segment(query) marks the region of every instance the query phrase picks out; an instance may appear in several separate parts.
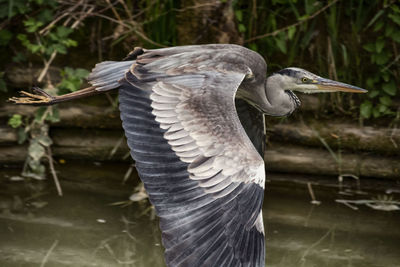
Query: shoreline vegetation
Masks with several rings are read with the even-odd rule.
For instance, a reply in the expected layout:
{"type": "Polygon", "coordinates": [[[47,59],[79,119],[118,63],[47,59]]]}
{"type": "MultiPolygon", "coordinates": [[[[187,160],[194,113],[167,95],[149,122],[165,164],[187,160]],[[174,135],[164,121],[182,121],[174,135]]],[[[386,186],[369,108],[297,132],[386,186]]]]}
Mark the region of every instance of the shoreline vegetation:
{"type": "MultiPolygon", "coordinates": [[[[155,1],[143,0],[134,1],[84,0],[65,1],[15,0],[2,3],[0,15],[0,100],[15,95],[17,90],[25,90],[33,86],[40,86],[51,94],[65,94],[85,87],[85,79],[95,64],[104,60],[120,60],[136,46],[151,48],[204,43],[237,43],[259,52],[267,61],[269,74],[287,66],[299,66],[325,77],[355,85],[370,90],[366,95],[334,94],[319,97],[302,96],[302,108],[293,117],[280,119],[267,118],[268,144],[266,155],[267,169],[275,171],[334,175],[349,174],[362,177],[399,178],[400,143],[399,138],[400,104],[399,94],[400,74],[400,9],[394,0],[378,0],[370,2],[354,0],[309,1],[271,0],[265,1],[223,0],[155,1]],[[285,148],[293,153],[292,157],[286,156],[285,148]]],[[[128,159],[127,150],[120,126],[116,94],[82,101],[79,109],[63,105],[46,108],[34,108],[16,107],[2,101],[0,108],[1,153],[0,160],[2,164],[25,162],[22,174],[26,177],[41,179],[49,172],[57,182],[54,160],[76,158],[91,160],[128,159]],[[78,132],[87,127],[83,134],[78,132]],[[103,105],[96,109],[95,104],[103,105]]]]}

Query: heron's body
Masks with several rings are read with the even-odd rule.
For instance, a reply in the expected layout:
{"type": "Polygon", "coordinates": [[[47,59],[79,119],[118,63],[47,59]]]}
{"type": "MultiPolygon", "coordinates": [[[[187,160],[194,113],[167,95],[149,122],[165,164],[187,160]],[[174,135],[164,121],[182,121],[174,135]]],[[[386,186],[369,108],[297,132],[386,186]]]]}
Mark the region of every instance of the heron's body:
{"type": "Polygon", "coordinates": [[[291,113],[301,104],[290,89],[307,90],[319,90],[319,85],[329,91],[339,87],[344,91],[357,91],[362,89],[324,79],[301,69],[286,69],[266,78],[267,65],[259,54],[238,45],[204,45],[177,47],[153,50],[135,49],[125,61],[115,62],[107,61],[97,65],[88,78],[93,87],[64,97],[51,97],[39,91],[43,96],[29,94],[30,99],[11,99],[18,103],[27,104],[51,104],[84,95],[118,89],[122,123],[136,167],[159,217],[167,266],[264,266],[265,249],[263,220],[261,210],[263,201],[265,177],[263,154],[264,140],[262,112],[270,115],[283,116],[291,113]],[[235,96],[241,97],[235,107],[235,96]],[[241,115],[239,119],[237,108],[241,115]]]}

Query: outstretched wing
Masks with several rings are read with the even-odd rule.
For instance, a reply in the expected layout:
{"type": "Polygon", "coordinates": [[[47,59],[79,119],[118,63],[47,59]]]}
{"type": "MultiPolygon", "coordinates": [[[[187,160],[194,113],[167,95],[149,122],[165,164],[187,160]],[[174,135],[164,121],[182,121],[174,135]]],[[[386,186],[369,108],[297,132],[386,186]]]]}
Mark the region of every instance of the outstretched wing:
{"type": "Polygon", "coordinates": [[[240,122],[235,108],[234,99],[237,89],[246,77],[253,77],[254,73],[248,63],[250,59],[243,56],[243,48],[231,45],[215,46],[195,46],[148,50],[138,57],[120,83],[120,105],[121,117],[132,156],[136,162],[136,167],[159,217],[167,266],[264,266],[264,233],[261,209],[263,201],[265,175],[264,162],[246,134],[240,122]]]}

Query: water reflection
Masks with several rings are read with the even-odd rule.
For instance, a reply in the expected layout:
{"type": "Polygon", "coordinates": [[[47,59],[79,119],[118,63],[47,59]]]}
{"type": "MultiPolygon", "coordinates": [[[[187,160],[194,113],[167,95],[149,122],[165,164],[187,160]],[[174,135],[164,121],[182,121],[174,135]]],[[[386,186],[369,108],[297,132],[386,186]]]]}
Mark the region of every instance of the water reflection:
{"type": "MultiPolygon", "coordinates": [[[[39,266],[43,263],[47,266],[128,266],[143,267],[164,266],[163,253],[157,220],[151,220],[151,209],[146,201],[123,207],[110,204],[128,199],[135,182],[122,186],[120,182],[128,165],[113,165],[91,166],[76,164],[59,168],[65,197],[58,197],[51,183],[35,182],[11,182],[10,177],[17,174],[17,170],[0,170],[0,266],[39,266]]],[[[311,205],[307,185],[296,185],[292,183],[282,182],[278,179],[268,183],[263,214],[267,233],[267,266],[272,267],[350,266],[355,267],[399,266],[400,258],[400,213],[379,211],[363,206],[356,211],[334,200],[339,197],[335,187],[314,187],[315,195],[322,205],[311,205]]],[[[367,192],[371,197],[380,192],[367,192]]]]}

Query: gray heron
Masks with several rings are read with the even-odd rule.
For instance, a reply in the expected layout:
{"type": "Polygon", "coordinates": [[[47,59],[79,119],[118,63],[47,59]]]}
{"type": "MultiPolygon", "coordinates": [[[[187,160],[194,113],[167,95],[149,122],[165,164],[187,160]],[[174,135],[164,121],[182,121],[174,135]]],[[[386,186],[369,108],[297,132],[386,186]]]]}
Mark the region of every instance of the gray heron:
{"type": "Polygon", "coordinates": [[[365,89],[323,78],[300,68],[286,68],[267,77],[267,64],[258,53],[237,45],[225,44],[212,44],[153,49],[136,48],[122,61],[107,61],[97,64],[88,78],[91,87],[61,96],[52,96],[37,88],[31,93],[23,92],[20,98],[10,98],[12,102],[19,104],[48,105],[117,89],[119,93],[119,105],[122,123],[130,150],[140,177],[159,218],[167,266],[265,266],[264,228],[262,212],[265,178],[265,171],[263,155],[264,137],[263,114],[275,116],[288,116],[300,106],[300,101],[293,92],[316,93],[340,91],[344,92],[365,93],[365,89]]]}

